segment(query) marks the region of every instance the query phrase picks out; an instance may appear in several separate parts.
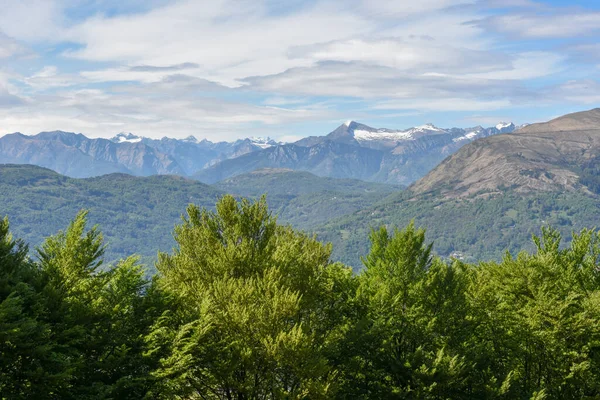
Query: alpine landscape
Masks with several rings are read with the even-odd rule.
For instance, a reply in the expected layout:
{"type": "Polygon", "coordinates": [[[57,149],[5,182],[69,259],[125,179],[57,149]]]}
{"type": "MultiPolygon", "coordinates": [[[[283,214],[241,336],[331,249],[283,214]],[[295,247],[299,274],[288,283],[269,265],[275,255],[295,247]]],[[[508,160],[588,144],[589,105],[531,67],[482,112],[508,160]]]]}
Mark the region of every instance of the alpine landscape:
{"type": "Polygon", "coordinates": [[[322,399],[600,399],[600,107],[600,5],[588,0],[429,0],[418,3],[379,0],[251,1],[239,0],[191,1],[0,0],[0,399],[214,399],[231,400],[322,399]]]}

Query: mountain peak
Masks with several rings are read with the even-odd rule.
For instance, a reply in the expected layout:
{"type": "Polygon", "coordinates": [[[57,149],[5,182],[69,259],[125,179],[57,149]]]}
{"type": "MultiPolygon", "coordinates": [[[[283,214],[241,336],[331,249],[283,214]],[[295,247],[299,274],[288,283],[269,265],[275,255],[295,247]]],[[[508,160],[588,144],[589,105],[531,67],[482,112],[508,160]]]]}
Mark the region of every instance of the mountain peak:
{"type": "Polygon", "coordinates": [[[198,143],[198,139],[195,136],[191,135],[182,140],[182,141],[192,143],[198,143]]]}
{"type": "Polygon", "coordinates": [[[410,131],[420,132],[427,131],[441,132],[445,130],[442,129],[437,127],[432,123],[427,123],[427,124],[416,127],[409,130],[410,131]]]}

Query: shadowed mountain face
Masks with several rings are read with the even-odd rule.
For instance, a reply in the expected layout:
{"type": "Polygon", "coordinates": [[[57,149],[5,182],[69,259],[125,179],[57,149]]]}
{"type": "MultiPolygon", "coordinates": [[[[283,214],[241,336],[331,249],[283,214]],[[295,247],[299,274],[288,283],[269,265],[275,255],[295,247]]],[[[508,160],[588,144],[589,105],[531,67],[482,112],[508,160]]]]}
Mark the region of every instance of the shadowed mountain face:
{"type": "Polygon", "coordinates": [[[326,136],[313,136],[305,138],[293,144],[280,145],[220,162],[199,172],[193,177],[207,183],[212,183],[260,168],[285,168],[310,172],[319,176],[360,179],[369,181],[396,184],[409,184],[424,175],[450,154],[475,139],[513,131],[517,128],[512,124],[501,124],[494,128],[444,129],[438,128],[430,124],[405,130],[376,129],[350,120],[326,136]]]}
{"type": "Polygon", "coordinates": [[[140,142],[115,143],[106,139],[90,139],[80,134],[57,131],[53,132],[43,132],[34,136],[28,136],[17,133],[4,136],[0,140],[0,162],[5,163],[32,164],[49,168],[59,173],[73,177],[86,177],[97,176],[117,172],[146,176],[160,174],[183,174],[182,170],[174,159],[170,156],[160,152],[140,142]]]}
{"type": "Polygon", "coordinates": [[[529,125],[510,135],[499,135],[479,140],[464,147],[439,165],[426,176],[410,187],[415,194],[438,192],[447,197],[466,197],[482,192],[498,192],[510,188],[519,193],[565,191],[580,191],[597,194],[600,187],[599,177],[600,161],[600,108],[589,111],[570,114],[545,123],[529,125]]]}
{"type": "Polygon", "coordinates": [[[319,176],[324,176],[338,178],[368,179],[378,172],[384,154],[375,150],[330,141],[326,141],[310,147],[306,147],[295,145],[283,145],[244,155],[240,157],[224,161],[201,171],[194,177],[205,183],[213,183],[254,170],[265,168],[285,168],[294,170],[307,171],[319,176]]]}
{"type": "Polygon", "coordinates": [[[192,137],[183,140],[167,138],[157,140],[139,137],[131,134],[120,134],[111,139],[91,139],[81,134],[58,131],[41,133],[33,136],[29,136],[18,133],[11,134],[0,137],[0,163],[31,164],[48,168],[65,175],[77,178],[97,176],[116,172],[142,176],[171,174],[172,175],[190,175],[204,168],[220,161],[273,146],[276,142],[259,139],[245,139],[232,142],[222,142],[198,141],[192,137]]]}

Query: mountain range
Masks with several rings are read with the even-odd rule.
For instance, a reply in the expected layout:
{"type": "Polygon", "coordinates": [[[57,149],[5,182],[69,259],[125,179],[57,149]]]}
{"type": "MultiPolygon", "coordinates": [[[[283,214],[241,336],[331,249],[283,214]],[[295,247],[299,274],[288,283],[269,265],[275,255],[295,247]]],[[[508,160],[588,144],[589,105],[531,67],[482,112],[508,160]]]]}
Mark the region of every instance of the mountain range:
{"type": "MultiPolygon", "coordinates": [[[[226,193],[255,198],[266,192],[272,210],[280,219],[334,244],[334,258],[357,268],[361,266],[360,257],[367,253],[369,230],[382,225],[402,227],[412,221],[428,228],[428,239],[434,241],[434,251],[441,256],[469,259],[498,259],[507,251],[526,249],[532,235],[545,225],[554,226],[568,238],[571,231],[600,225],[600,108],[516,129],[508,123],[490,129],[446,130],[429,125],[404,131],[375,130],[354,122],[346,123],[327,136],[306,138],[292,145],[257,140],[228,144],[204,143],[204,149],[216,151],[246,151],[249,143],[260,148],[236,157],[216,162],[202,170],[221,171],[217,184],[207,185],[186,177],[174,176],[136,177],[119,173],[84,179],[73,179],[39,167],[6,165],[0,167],[0,215],[9,215],[17,234],[35,244],[44,236],[64,226],[79,208],[90,208],[92,221],[101,223],[109,239],[112,257],[118,257],[133,248],[141,250],[146,259],[151,259],[156,248],[167,249],[173,243],[169,232],[189,202],[211,207],[216,199],[226,193]],[[401,186],[355,180],[342,179],[344,168],[354,169],[353,176],[368,179],[381,171],[382,160],[410,150],[415,154],[448,155],[441,163],[405,189],[401,186]],[[338,178],[320,177],[307,171],[293,170],[312,168],[316,165],[338,178]],[[233,174],[225,168],[234,162],[247,167],[233,174]],[[295,168],[268,168],[279,162],[295,168]]],[[[156,149],[159,143],[185,149],[185,143],[202,143],[192,138],[184,140],[164,139],[155,141],[126,134],[107,140],[53,132],[30,137],[14,134],[8,139],[30,143],[30,155],[39,143],[47,139],[58,149],[80,149],[81,154],[103,154],[98,148],[114,149],[119,146],[144,146],[148,159],[171,160],[178,167],[182,163],[156,149]]],[[[133,170],[137,164],[122,163],[122,169],[133,170]]],[[[68,160],[62,155],[49,160],[68,160]]]]}
{"type": "Polygon", "coordinates": [[[48,168],[70,177],[82,178],[114,173],[125,173],[138,176],[165,175],[189,176],[206,183],[213,183],[255,170],[266,168],[280,168],[310,172],[318,176],[338,178],[352,178],[375,182],[408,185],[424,175],[446,157],[476,139],[517,130],[513,123],[501,124],[492,128],[442,129],[430,124],[406,130],[377,129],[349,120],[327,135],[307,137],[294,143],[280,143],[268,138],[248,138],[230,142],[199,141],[193,136],[183,139],[164,138],[152,139],[122,132],[111,139],[92,139],[80,134],[58,131],[44,132],[31,136],[15,133],[0,137],[0,163],[31,164],[48,168]]]}
{"type": "Polygon", "coordinates": [[[202,170],[193,176],[204,183],[212,183],[256,169],[267,168],[284,168],[307,171],[319,176],[360,179],[368,181],[406,185],[423,176],[445,158],[466,144],[483,137],[516,131],[517,127],[511,123],[502,124],[489,128],[478,127],[463,129],[458,128],[442,129],[430,124],[406,130],[377,129],[352,121],[348,121],[327,135],[307,137],[291,144],[283,144],[222,161],[202,170]]]}

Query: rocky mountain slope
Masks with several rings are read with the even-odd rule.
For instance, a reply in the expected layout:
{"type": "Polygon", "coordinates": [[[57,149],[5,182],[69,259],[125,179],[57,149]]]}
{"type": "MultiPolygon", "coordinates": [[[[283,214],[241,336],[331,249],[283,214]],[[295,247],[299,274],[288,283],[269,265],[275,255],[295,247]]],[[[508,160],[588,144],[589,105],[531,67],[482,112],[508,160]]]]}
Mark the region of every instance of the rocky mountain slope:
{"type": "Polygon", "coordinates": [[[199,172],[194,177],[206,183],[213,183],[243,173],[261,168],[287,168],[295,170],[308,171],[319,176],[360,179],[369,181],[399,184],[409,184],[427,173],[442,160],[466,144],[480,138],[501,133],[513,132],[516,128],[514,124],[500,124],[496,127],[489,128],[477,127],[465,129],[442,129],[430,124],[406,130],[377,129],[352,121],[348,121],[326,136],[313,136],[305,138],[293,144],[280,145],[218,163],[199,172]]]}
{"type": "Polygon", "coordinates": [[[411,190],[417,194],[437,192],[447,197],[466,197],[479,193],[500,192],[508,188],[520,193],[539,192],[568,191],[597,192],[598,185],[597,171],[600,166],[600,108],[588,111],[570,114],[545,123],[529,125],[510,135],[499,135],[479,140],[465,146],[412,186],[411,190]]]}

